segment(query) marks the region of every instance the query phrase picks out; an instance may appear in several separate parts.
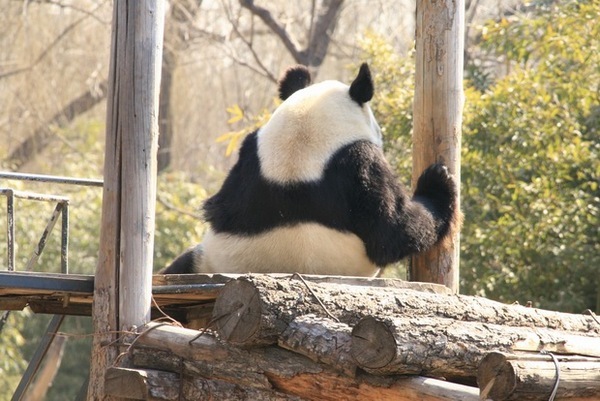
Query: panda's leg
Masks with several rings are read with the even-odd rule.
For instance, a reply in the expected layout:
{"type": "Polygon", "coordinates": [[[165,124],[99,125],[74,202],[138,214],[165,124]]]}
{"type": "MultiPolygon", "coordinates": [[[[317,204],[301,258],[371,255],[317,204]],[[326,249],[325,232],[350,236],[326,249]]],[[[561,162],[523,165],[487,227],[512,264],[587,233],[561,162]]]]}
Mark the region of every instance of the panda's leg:
{"type": "Polygon", "coordinates": [[[197,273],[202,271],[203,256],[204,254],[202,244],[199,244],[188,249],[180,255],[167,267],[159,271],[159,274],[188,274],[197,273]]]}

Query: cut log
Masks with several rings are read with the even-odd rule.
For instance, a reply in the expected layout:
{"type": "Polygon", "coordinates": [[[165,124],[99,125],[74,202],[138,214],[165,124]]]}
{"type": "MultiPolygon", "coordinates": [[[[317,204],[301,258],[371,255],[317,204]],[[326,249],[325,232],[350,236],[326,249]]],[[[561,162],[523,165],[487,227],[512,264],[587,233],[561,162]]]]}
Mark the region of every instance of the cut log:
{"type": "MultiPolygon", "coordinates": [[[[477,378],[482,398],[488,398],[495,401],[508,400],[518,400],[543,401],[548,400],[557,380],[557,366],[550,355],[514,355],[495,352],[486,355],[482,360],[479,366],[477,378]]],[[[586,397],[593,399],[600,399],[600,359],[575,356],[564,356],[556,355],[560,376],[556,395],[559,399],[563,398],[586,397]]]]}
{"type": "Polygon", "coordinates": [[[502,326],[475,322],[462,322],[450,319],[438,318],[394,318],[383,320],[366,317],[353,328],[352,335],[351,353],[360,368],[374,374],[422,374],[450,378],[466,378],[476,376],[477,368],[485,354],[495,351],[509,352],[520,351],[545,351],[563,354],[576,354],[600,357],[600,337],[586,337],[556,330],[537,328],[502,326]]]}
{"type": "Polygon", "coordinates": [[[325,283],[305,282],[292,278],[275,278],[263,275],[249,275],[228,282],[217,298],[213,312],[219,334],[227,341],[242,345],[275,344],[280,335],[295,317],[312,313],[326,318],[328,312],[344,323],[353,325],[367,315],[382,319],[394,316],[438,316],[464,321],[477,321],[505,325],[562,329],[589,335],[600,335],[600,326],[589,316],[568,314],[514,305],[508,305],[478,297],[429,293],[407,289],[385,288],[325,283]]]}
{"type": "Polygon", "coordinates": [[[273,401],[300,400],[299,398],[279,393],[274,391],[260,390],[241,386],[228,382],[197,377],[184,377],[182,383],[180,375],[176,373],[154,370],[147,370],[120,368],[110,368],[107,372],[105,386],[106,394],[128,399],[155,401],[180,401],[219,400],[252,401],[258,400],[273,401]]]}
{"type": "Polygon", "coordinates": [[[125,368],[117,368],[113,367],[108,369],[105,376],[104,390],[106,395],[119,397],[128,399],[145,400],[177,400],[178,388],[172,385],[178,379],[177,375],[173,373],[151,370],[141,370],[125,368]]]}
{"type": "Polygon", "coordinates": [[[343,375],[324,365],[320,365],[305,357],[275,346],[263,348],[240,349],[218,341],[211,332],[205,332],[199,338],[197,331],[172,326],[152,324],[151,329],[138,337],[132,350],[134,366],[138,369],[153,369],[171,372],[183,378],[185,386],[193,387],[199,385],[189,382],[193,378],[209,378],[211,382],[221,382],[234,383],[245,391],[255,390],[290,397],[299,397],[308,400],[382,400],[411,401],[419,400],[428,401],[457,400],[473,401],[478,400],[478,392],[476,388],[424,378],[375,377],[364,373],[353,378],[343,375]]]}

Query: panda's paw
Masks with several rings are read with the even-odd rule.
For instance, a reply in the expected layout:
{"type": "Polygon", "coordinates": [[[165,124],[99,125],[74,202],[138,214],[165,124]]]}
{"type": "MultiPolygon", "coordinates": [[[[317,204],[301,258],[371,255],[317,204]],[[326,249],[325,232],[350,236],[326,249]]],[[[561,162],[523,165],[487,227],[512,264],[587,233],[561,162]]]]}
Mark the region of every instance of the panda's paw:
{"type": "Polygon", "coordinates": [[[435,199],[439,201],[445,199],[449,202],[454,202],[457,192],[456,184],[454,178],[445,165],[440,163],[436,163],[428,167],[421,175],[418,180],[415,192],[415,196],[422,196],[435,199]]]}

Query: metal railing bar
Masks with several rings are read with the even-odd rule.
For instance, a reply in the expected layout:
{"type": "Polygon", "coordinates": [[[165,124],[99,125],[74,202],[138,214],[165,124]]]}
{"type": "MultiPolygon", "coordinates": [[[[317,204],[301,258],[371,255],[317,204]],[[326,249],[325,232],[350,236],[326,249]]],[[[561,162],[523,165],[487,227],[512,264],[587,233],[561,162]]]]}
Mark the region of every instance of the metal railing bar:
{"type": "Polygon", "coordinates": [[[52,230],[59,216],[63,210],[64,204],[67,202],[61,202],[56,205],[51,217],[48,222],[46,227],[43,232],[39,242],[34,250],[33,254],[28,263],[25,269],[27,271],[32,271],[34,266],[42,252],[46,244],[48,237],[52,230]]]}
{"type": "Polygon", "coordinates": [[[191,284],[169,285],[158,285],[152,287],[152,294],[179,294],[183,293],[187,294],[195,292],[207,292],[212,291],[219,290],[223,288],[225,284],[219,283],[214,284],[191,284]]]}
{"type": "Polygon", "coordinates": [[[0,281],[2,289],[21,289],[38,290],[54,292],[61,292],[78,293],[92,295],[94,288],[94,276],[90,275],[78,275],[76,274],[62,275],[62,273],[41,273],[19,272],[12,272],[0,271],[0,281]]]}
{"type": "Polygon", "coordinates": [[[62,196],[41,194],[37,193],[31,192],[20,191],[8,188],[0,188],[0,194],[4,195],[12,192],[12,196],[15,198],[39,201],[56,202],[66,202],[70,198],[62,196]]]}
{"type": "Polygon", "coordinates": [[[69,233],[69,205],[68,201],[63,203],[62,214],[61,241],[61,273],[68,274],[68,255],[69,233]]]}
{"type": "Polygon", "coordinates": [[[18,386],[13,395],[11,401],[20,401],[40,366],[40,364],[48,350],[54,338],[55,333],[57,332],[61,324],[64,319],[64,315],[54,315],[48,326],[44,336],[42,338],[18,386]]]}
{"type": "Polygon", "coordinates": [[[15,235],[14,212],[14,193],[12,190],[8,190],[4,193],[7,197],[7,234],[8,256],[8,271],[14,271],[15,267],[15,254],[14,245],[15,235]]]}
{"type": "Polygon", "coordinates": [[[84,179],[59,176],[35,174],[24,173],[4,172],[0,172],[0,178],[15,180],[35,181],[57,183],[75,185],[99,187],[103,187],[103,180],[95,179],[84,179]]]}

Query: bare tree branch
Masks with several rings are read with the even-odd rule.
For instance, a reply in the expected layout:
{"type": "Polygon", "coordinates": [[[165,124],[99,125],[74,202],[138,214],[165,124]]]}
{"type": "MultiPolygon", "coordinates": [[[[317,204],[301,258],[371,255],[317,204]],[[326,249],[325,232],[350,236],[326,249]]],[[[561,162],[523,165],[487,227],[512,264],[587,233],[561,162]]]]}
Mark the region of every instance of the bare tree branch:
{"type": "Polygon", "coordinates": [[[12,169],[17,170],[26,163],[42,151],[48,144],[53,136],[52,132],[47,128],[54,125],[62,128],[72,121],[81,114],[89,110],[106,98],[107,82],[103,81],[94,88],[81,95],[73,100],[51,118],[43,124],[30,136],[24,141],[5,159],[5,163],[12,169]]]}
{"type": "MultiPolygon", "coordinates": [[[[308,38],[306,47],[302,49],[298,46],[289,33],[273,16],[267,9],[254,4],[254,0],[239,0],[240,5],[248,10],[254,15],[260,18],[263,23],[279,38],[285,47],[297,63],[317,68],[321,65],[327,53],[331,40],[331,34],[337,23],[337,20],[344,0],[322,0],[321,5],[317,8],[314,0],[311,9],[311,17],[310,26],[308,30],[308,38]]],[[[254,58],[257,58],[253,51],[254,58]]]]}
{"type": "Polygon", "coordinates": [[[240,0],[240,5],[250,11],[254,15],[259,17],[263,22],[281,41],[288,51],[296,61],[301,64],[307,65],[306,53],[299,50],[298,46],[288,33],[285,28],[281,26],[267,9],[255,5],[253,0],[240,0]]]}
{"type": "MultiPolygon", "coordinates": [[[[91,12],[77,8],[73,8],[86,14],[71,24],[60,33],[44,50],[35,60],[35,61],[28,66],[19,68],[2,74],[0,74],[0,80],[17,74],[31,70],[45,58],[50,52],[53,49],[74,29],[89,17],[97,18],[93,16],[93,12],[99,9],[105,1],[97,6],[91,12]]],[[[55,1],[47,0],[46,3],[67,7],[67,6],[55,1]]]]}
{"type": "Polygon", "coordinates": [[[254,25],[252,24],[250,39],[246,38],[239,29],[237,21],[234,21],[230,8],[224,7],[226,16],[236,36],[242,41],[249,51],[258,66],[258,69],[245,61],[236,54],[234,54],[234,50],[230,48],[224,47],[229,56],[238,64],[248,68],[254,72],[268,79],[273,82],[277,82],[277,79],[262,62],[261,59],[256,52],[253,45],[254,31],[254,25]]]}

